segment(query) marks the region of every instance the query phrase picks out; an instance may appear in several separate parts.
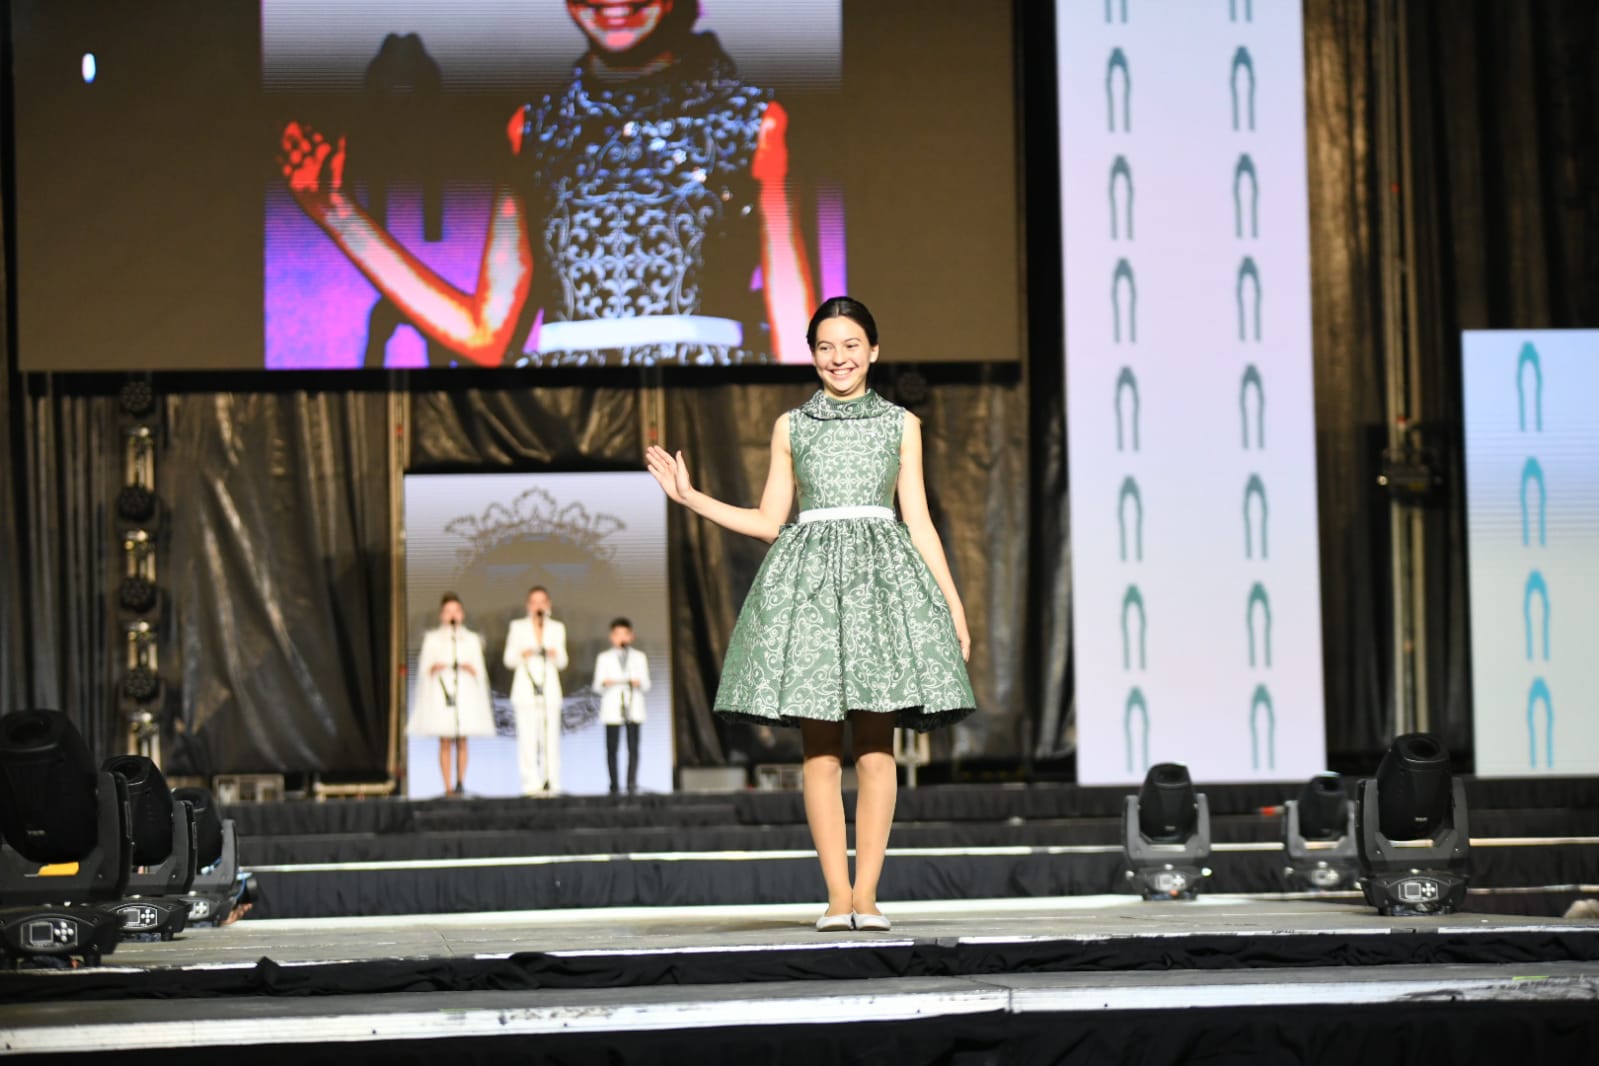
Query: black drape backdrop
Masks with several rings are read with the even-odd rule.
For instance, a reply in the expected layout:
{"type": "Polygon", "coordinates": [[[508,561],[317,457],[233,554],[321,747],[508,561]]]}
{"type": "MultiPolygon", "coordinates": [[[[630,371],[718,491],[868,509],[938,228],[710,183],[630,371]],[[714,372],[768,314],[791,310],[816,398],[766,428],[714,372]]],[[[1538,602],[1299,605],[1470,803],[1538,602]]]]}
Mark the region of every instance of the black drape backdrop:
{"type": "MultiPolygon", "coordinates": [[[[159,483],[172,508],[162,558],[171,622],[163,666],[180,730],[169,757],[195,770],[380,771],[387,733],[390,509],[385,382],[344,378],[252,377],[227,382],[157,378],[164,416],[159,483]]],[[[1423,405],[1420,416],[1445,457],[1446,496],[1427,516],[1428,662],[1434,724],[1457,750],[1469,747],[1469,682],[1460,465],[1458,329],[1599,325],[1599,128],[1599,10],[1584,0],[1478,1],[1403,5],[1408,33],[1423,405]]],[[[940,756],[1026,758],[1070,751],[1069,532],[1066,527],[1051,99],[1048,4],[1024,4],[1029,349],[1024,367],[930,370],[926,399],[898,367],[884,367],[878,382],[926,420],[929,494],[978,638],[972,670],[983,714],[941,742],[940,756]]],[[[1371,0],[1307,0],[1305,22],[1318,467],[1329,750],[1358,769],[1386,740],[1392,723],[1387,504],[1373,484],[1384,421],[1383,325],[1377,264],[1391,236],[1378,225],[1371,0]]],[[[71,711],[102,755],[121,746],[113,692],[121,649],[112,606],[121,557],[109,508],[121,478],[121,446],[111,379],[18,376],[13,275],[7,270],[0,454],[0,684],[7,706],[52,705],[71,711]]],[[[635,464],[643,443],[642,391],[595,380],[495,376],[412,379],[409,439],[413,469],[615,468],[635,464]]],[[[720,656],[762,549],[674,511],[670,567],[680,759],[692,763],[792,753],[792,737],[728,731],[708,714],[720,656]]],[[[741,377],[668,374],[660,385],[667,442],[684,448],[703,487],[733,500],[754,501],[763,480],[771,419],[809,393],[810,384],[765,373],[741,377]]],[[[5,264],[14,263],[12,187],[7,163],[5,264]]],[[[886,322],[885,355],[911,361],[886,322]]],[[[937,308],[928,313],[982,314],[982,308],[937,308]]]]}

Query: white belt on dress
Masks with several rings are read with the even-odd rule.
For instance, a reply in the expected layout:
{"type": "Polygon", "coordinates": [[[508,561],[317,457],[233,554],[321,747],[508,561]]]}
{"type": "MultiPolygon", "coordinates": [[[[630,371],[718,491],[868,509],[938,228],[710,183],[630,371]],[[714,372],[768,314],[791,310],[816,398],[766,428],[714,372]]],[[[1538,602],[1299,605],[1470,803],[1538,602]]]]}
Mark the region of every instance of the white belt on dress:
{"type": "Polygon", "coordinates": [[[895,520],[896,516],[892,508],[878,505],[857,505],[855,506],[842,506],[802,510],[798,516],[798,523],[803,524],[821,521],[856,519],[880,519],[895,520]]]}
{"type": "Polygon", "coordinates": [[[735,320],[711,316],[683,314],[552,322],[543,323],[525,350],[541,352],[619,348],[672,343],[718,345],[737,347],[743,345],[742,324],[735,320]]]}

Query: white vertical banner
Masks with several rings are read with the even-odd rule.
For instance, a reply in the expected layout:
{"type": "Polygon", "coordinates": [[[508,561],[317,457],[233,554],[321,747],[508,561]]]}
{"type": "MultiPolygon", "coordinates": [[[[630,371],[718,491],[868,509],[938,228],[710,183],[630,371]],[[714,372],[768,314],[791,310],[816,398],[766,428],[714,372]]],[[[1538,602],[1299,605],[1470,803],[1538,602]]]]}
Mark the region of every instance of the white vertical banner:
{"type": "Polygon", "coordinates": [[[1298,0],[1056,0],[1066,338],[1067,428],[1073,564],[1079,780],[1092,784],[1135,783],[1157,761],[1184,762],[1198,781],[1298,779],[1325,769],[1301,14],[1298,0]]]}
{"type": "Polygon", "coordinates": [[[1599,774],[1599,578],[1599,367],[1599,331],[1468,331],[1462,344],[1475,768],[1483,776],[1599,774]]]}

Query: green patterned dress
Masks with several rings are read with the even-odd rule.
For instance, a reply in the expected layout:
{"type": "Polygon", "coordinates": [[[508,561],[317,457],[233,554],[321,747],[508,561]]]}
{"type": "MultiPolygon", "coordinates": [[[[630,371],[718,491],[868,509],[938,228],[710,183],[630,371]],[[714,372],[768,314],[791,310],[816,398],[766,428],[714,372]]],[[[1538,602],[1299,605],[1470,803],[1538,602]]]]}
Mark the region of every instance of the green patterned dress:
{"type": "Polygon", "coordinates": [[[892,512],[905,410],[871,392],[851,401],[837,402],[821,391],[788,415],[791,452],[801,511],[799,522],[783,526],[758,572],[732,634],[715,704],[719,714],[767,724],[797,725],[801,719],[843,721],[852,709],[896,714],[897,724],[922,731],[958,720],[973,711],[975,702],[947,601],[902,524],[892,512]]]}

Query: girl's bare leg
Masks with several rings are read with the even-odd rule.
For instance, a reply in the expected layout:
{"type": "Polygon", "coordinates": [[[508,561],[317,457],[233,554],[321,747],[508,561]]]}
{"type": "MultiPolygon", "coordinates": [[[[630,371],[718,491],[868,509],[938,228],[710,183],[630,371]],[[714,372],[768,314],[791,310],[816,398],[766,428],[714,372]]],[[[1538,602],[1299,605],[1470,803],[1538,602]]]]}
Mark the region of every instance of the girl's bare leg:
{"type": "Polygon", "coordinates": [[[894,814],[897,791],[897,768],[893,752],[894,714],[880,712],[854,711],[850,719],[858,787],[856,813],[856,860],[851,909],[861,914],[878,914],[877,891],[894,814]]]}
{"type": "Polygon", "coordinates": [[[846,827],[841,789],[842,775],[841,757],[844,727],[842,722],[803,721],[801,728],[804,753],[803,774],[803,795],[806,814],[828,893],[828,914],[849,914],[854,907],[849,875],[846,827]]]}
{"type": "Polygon", "coordinates": [[[455,739],[456,786],[464,790],[464,778],[468,763],[468,743],[466,737],[460,737],[455,739]]]}
{"type": "Polygon", "coordinates": [[[453,787],[451,776],[452,761],[451,755],[454,742],[451,738],[439,737],[439,758],[440,770],[445,792],[450,792],[453,787]]]}

